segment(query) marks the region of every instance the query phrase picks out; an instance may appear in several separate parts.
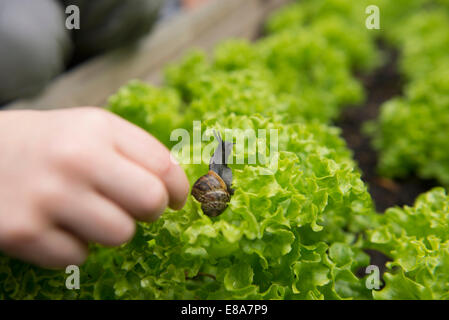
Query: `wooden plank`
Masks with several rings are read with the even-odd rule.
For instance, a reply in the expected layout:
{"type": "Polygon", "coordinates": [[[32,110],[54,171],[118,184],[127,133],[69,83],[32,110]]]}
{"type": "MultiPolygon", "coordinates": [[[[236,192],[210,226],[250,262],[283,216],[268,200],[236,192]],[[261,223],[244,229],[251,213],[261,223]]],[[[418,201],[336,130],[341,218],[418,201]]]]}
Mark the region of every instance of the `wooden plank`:
{"type": "Polygon", "coordinates": [[[122,49],[94,59],[56,78],[41,95],[33,99],[21,100],[7,106],[8,109],[49,109],[91,105],[102,106],[106,104],[107,98],[121,86],[131,79],[141,79],[156,84],[160,84],[163,67],[169,62],[175,60],[193,47],[198,47],[210,51],[218,42],[231,37],[244,37],[250,39],[254,39],[260,31],[261,26],[269,12],[287,2],[287,0],[213,0],[199,9],[183,13],[159,24],[151,34],[132,49],[122,49]]]}

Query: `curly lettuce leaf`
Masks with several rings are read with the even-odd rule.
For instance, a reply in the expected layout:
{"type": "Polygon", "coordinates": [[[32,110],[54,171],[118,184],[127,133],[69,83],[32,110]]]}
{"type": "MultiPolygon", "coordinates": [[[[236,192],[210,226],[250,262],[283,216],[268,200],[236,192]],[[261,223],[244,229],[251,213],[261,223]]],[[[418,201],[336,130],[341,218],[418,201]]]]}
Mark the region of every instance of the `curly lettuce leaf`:
{"type": "Polygon", "coordinates": [[[381,219],[382,225],[368,232],[368,246],[376,249],[391,257],[392,261],[387,263],[388,271],[384,276],[386,286],[382,290],[372,292],[375,299],[445,299],[449,298],[447,293],[449,289],[449,227],[448,221],[449,215],[449,198],[443,188],[436,188],[420,196],[413,207],[395,208],[388,209],[381,219]]]}

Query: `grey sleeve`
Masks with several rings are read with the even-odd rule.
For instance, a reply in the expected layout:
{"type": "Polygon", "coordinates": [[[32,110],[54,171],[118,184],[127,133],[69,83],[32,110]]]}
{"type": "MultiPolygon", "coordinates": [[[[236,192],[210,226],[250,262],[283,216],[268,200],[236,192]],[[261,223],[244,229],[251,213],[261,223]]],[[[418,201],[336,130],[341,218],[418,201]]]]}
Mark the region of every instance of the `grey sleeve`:
{"type": "Polygon", "coordinates": [[[64,69],[66,59],[70,53],[71,47],[69,34],[65,27],[65,16],[60,4],[53,0],[0,0],[0,103],[36,93],[46,85],[50,80],[64,69]]]}

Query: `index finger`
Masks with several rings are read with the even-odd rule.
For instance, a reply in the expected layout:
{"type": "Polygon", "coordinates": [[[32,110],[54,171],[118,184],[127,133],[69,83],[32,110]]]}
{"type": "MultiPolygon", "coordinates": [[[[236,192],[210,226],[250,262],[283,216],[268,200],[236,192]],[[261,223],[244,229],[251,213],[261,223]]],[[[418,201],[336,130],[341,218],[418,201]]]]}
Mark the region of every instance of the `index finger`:
{"type": "Polygon", "coordinates": [[[174,160],[169,151],[161,142],[142,129],[111,113],[114,125],[118,129],[114,131],[114,138],[117,150],[126,157],[159,177],[166,186],[169,197],[169,206],[173,209],[179,210],[184,206],[189,192],[189,183],[184,171],[174,160]]]}

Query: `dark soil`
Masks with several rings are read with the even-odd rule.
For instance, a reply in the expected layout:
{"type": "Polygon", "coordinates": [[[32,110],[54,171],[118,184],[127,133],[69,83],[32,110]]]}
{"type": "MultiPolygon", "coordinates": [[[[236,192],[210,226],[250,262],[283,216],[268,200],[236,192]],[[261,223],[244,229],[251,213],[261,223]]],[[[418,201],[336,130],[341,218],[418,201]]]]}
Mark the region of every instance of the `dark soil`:
{"type": "MultiPolygon", "coordinates": [[[[392,180],[378,175],[377,169],[378,153],[372,148],[370,138],[362,133],[362,128],[365,122],[377,119],[382,104],[394,97],[402,94],[403,83],[397,68],[398,52],[379,44],[385,54],[386,63],[372,74],[368,76],[363,76],[359,78],[363,82],[367,95],[365,104],[356,108],[347,108],[336,125],[342,128],[343,134],[348,146],[354,152],[354,157],[362,171],[362,179],[366,182],[378,212],[382,213],[388,208],[395,206],[412,205],[418,195],[437,185],[437,181],[420,179],[416,177],[410,177],[406,179],[398,179],[392,180]]],[[[377,250],[365,250],[371,259],[371,264],[379,266],[381,277],[386,270],[386,262],[392,260],[377,250]]],[[[361,268],[357,273],[359,277],[365,276],[365,268],[361,268]]]]}
{"type": "Polygon", "coordinates": [[[406,179],[394,180],[379,176],[376,169],[378,156],[376,151],[372,148],[370,138],[362,133],[363,124],[367,121],[373,120],[377,118],[382,104],[393,97],[402,94],[402,88],[403,84],[397,68],[398,52],[388,48],[381,44],[380,46],[385,53],[386,63],[372,74],[368,76],[361,77],[367,93],[367,98],[364,105],[356,108],[347,108],[336,125],[342,128],[344,137],[347,143],[349,148],[353,150],[354,156],[360,167],[363,173],[362,178],[368,185],[370,193],[375,203],[376,208],[380,213],[384,212],[387,208],[395,206],[413,205],[415,198],[420,194],[427,191],[437,185],[436,181],[428,180],[423,180],[416,177],[411,177],[406,179]]]}

